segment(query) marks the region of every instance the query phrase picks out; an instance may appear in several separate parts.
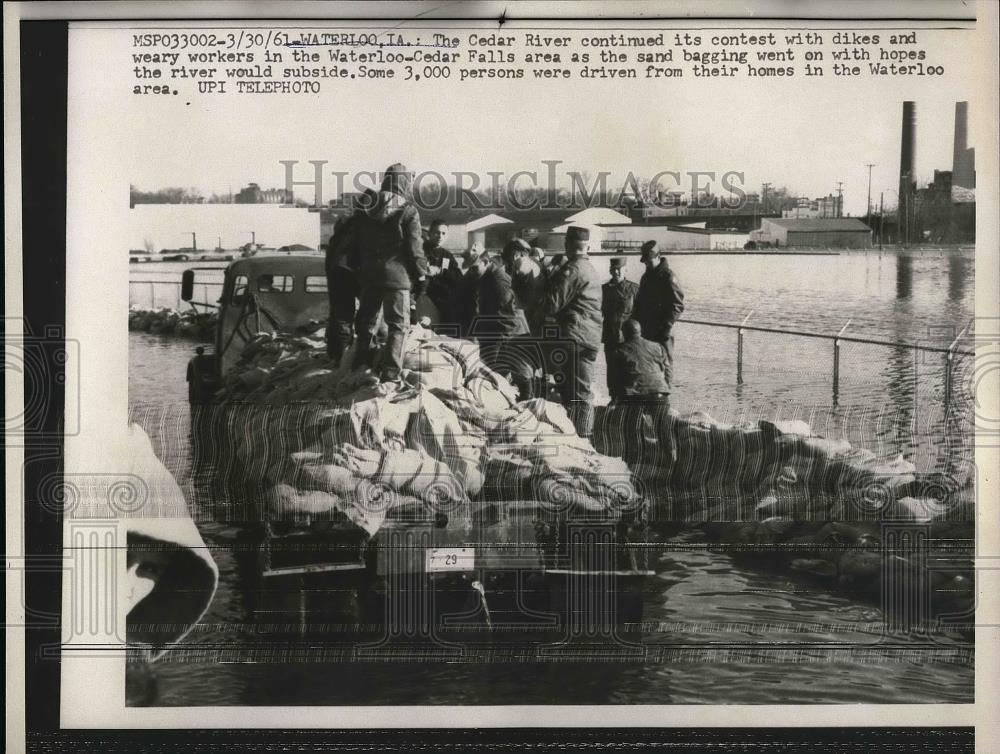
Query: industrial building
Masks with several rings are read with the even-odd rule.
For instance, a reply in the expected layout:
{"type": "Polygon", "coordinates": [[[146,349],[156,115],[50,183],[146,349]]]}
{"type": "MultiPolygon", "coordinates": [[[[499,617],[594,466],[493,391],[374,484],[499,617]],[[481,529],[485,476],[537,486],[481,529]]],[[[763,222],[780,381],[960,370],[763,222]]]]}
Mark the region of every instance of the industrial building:
{"type": "Polygon", "coordinates": [[[807,218],[803,219],[785,218],[766,218],[762,220],[760,230],[752,232],[749,239],[758,245],[781,247],[812,248],[872,248],[872,229],[858,218],[807,218]]]}
{"type": "Polygon", "coordinates": [[[602,225],[603,238],[601,242],[601,250],[610,252],[621,251],[638,251],[643,243],[650,240],[656,241],[660,249],[665,251],[678,250],[698,250],[703,251],[742,250],[749,239],[749,233],[744,231],[666,224],[643,223],[624,225],[614,224],[602,225]]]}

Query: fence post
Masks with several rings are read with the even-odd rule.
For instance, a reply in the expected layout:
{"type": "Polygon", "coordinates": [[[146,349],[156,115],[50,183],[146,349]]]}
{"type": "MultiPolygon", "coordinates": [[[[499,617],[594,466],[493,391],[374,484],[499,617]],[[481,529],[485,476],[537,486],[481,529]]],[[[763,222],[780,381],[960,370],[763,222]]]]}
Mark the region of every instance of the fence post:
{"type": "Polygon", "coordinates": [[[742,386],[743,382],[742,375],[743,353],[743,342],[744,332],[742,328],[738,329],[737,350],[737,384],[742,386]]]}
{"type": "Polygon", "coordinates": [[[851,323],[851,320],[849,319],[834,338],[833,355],[833,403],[835,407],[838,403],[839,397],[839,374],[840,338],[844,333],[851,323]]]}
{"type": "Polygon", "coordinates": [[[952,372],[954,357],[954,351],[958,343],[965,335],[972,324],[971,320],[958,334],[949,346],[945,356],[944,395],[944,410],[946,418],[949,413],[951,400],[952,386],[952,372]]]}
{"type": "Polygon", "coordinates": [[[743,327],[752,315],[754,310],[751,310],[743,319],[737,332],[738,336],[737,341],[737,385],[743,385],[743,380],[742,372],[743,370],[743,345],[744,331],[743,327]]]}
{"type": "Polygon", "coordinates": [[[945,356],[944,392],[944,412],[947,417],[950,411],[951,393],[952,371],[953,354],[950,348],[945,356]]]}

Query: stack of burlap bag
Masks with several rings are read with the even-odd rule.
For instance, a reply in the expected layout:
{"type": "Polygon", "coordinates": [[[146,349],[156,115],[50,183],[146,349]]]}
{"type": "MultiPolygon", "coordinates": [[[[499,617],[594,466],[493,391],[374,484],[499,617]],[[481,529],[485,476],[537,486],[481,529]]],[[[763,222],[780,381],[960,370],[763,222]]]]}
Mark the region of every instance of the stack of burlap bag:
{"type": "Polygon", "coordinates": [[[878,457],[873,451],[853,447],[848,440],[819,437],[805,421],[761,421],[750,424],[724,424],[701,412],[681,415],[673,411],[639,412],[628,406],[600,411],[596,429],[600,451],[624,458],[644,492],[660,501],[656,512],[661,520],[708,522],[754,521],[767,516],[787,516],[798,521],[901,521],[929,522],[946,519],[972,521],[973,468],[971,463],[953,462],[944,470],[920,473],[912,463],[900,456],[878,457]]]}
{"type": "Polygon", "coordinates": [[[876,599],[893,589],[909,590],[913,599],[926,599],[935,611],[962,614],[974,605],[974,575],[971,558],[975,516],[975,467],[971,462],[951,459],[942,469],[923,473],[901,456],[880,457],[845,440],[820,437],[803,421],[761,421],[751,424],[724,424],[701,412],[683,415],[667,410],[641,411],[629,406],[599,411],[596,434],[601,451],[622,456],[633,471],[637,491],[650,500],[650,521],[698,529],[750,564],[820,579],[829,587],[867,599],[876,599]]]}
{"type": "MultiPolygon", "coordinates": [[[[380,382],[371,367],[334,366],[326,357],[321,335],[260,334],[247,345],[239,364],[223,377],[225,402],[231,405],[250,403],[272,406],[306,401],[316,409],[300,448],[287,454],[283,464],[272,467],[272,515],[278,518],[340,514],[372,535],[391,517],[436,518],[454,523],[468,519],[474,509],[491,501],[531,501],[569,516],[614,515],[637,502],[626,462],[597,452],[590,441],[577,436],[563,406],[539,398],[520,402],[511,382],[482,363],[474,342],[440,336],[418,325],[407,335],[403,368],[398,381],[380,382]]],[[[248,453],[267,452],[248,445],[248,453]]],[[[287,452],[288,443],[272,443],[287,452]]]]}

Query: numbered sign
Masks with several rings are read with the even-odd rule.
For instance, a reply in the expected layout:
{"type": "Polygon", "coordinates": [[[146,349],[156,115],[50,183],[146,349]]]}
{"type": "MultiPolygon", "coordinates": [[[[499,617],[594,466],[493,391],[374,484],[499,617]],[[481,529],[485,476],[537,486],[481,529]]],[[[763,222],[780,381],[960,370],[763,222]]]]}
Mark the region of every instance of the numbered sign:
{"type": "Polygon", "coordinates": [[[426,551],[426,572],[470,571],[474,569],[475,559],[475,548],[431,548],[426,551]]]}

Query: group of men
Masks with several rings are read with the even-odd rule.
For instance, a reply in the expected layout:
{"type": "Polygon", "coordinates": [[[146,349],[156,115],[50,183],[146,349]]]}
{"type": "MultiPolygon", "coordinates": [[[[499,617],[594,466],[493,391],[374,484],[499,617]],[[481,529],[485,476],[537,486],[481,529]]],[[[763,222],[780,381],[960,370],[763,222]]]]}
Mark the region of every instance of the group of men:
{"type": "Polygon", "coordinates": [[[338,362],[357,334],[356,364],[372,365],[380,311],[387,331],[380,369],[381,380],[396,380],[401,372],[405,331],[424,305],[433,310],[443,332],[479,341],[482,360],[499,373],[509,375],[523,399],[546,394],[550,374],[579,435],[589,437],[593,430],[592,380],[602,344],[607,358],[609,391],[613,401],[666,405],[672,380],[673,326],[683,309],[683,294],[677,280],[652,240],[642,246],[641,258],[647,269],[638,285],[624,278],[624,260],[611,260],[611,280],[603,285],[589,256],[590,232],[586,227],[569,226],[565,239],[565,253],[550,260],[519,237],[508,241],[496,259],[474,246],[459,260],[443,247],[448,225],[435,219],[424,241],[418,211],[410,197],[411,176],[401,164],[388,167],[379,191],[367,191],[353,215],[339,225],[326,250],[330,319],[327,330],[328,354],[338,362]]]}

